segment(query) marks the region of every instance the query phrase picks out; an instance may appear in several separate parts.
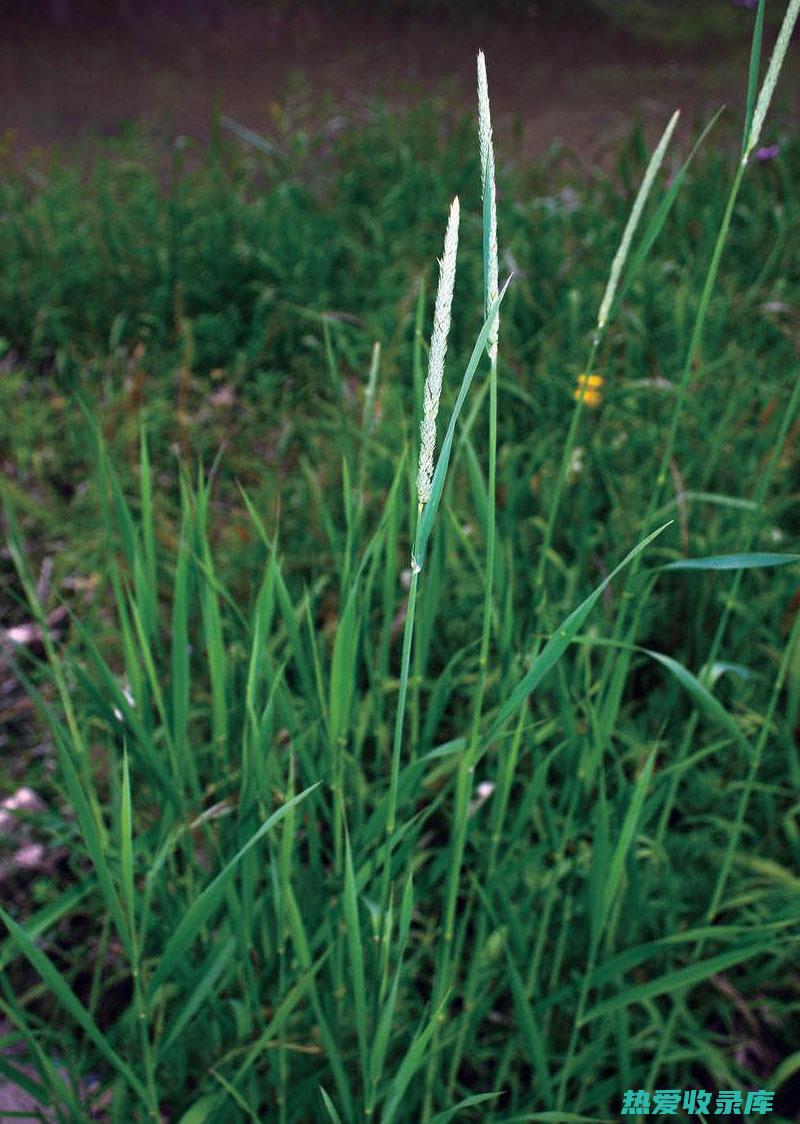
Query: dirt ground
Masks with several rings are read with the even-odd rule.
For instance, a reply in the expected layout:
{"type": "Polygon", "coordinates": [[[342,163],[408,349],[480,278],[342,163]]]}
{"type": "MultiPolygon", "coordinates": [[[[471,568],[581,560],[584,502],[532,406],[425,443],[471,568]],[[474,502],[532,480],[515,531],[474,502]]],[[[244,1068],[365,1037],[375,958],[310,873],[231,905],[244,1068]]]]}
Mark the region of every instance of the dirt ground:
{"type": "MultiPolygon", "coordinates": [[[[711,42],[690,50],[639,42],[593,18],[547,18],[533,3],[528,15],[453,16],[425,10],[411,14],[370,4],[279,2],[261,0],[107,0],[2,0],[0,7],[0,128],[14,131],[18,153],[60,142],[68,144],[87,134],[114,135],[137,121],[168,143],[181,134],[205,138],[214,109],[267,136],[273,130],[273,106],[284,101],[293,83],[345,110],[376,96],[403,102],[437,90],[458,107],[473,105],[474,55],[479,45],[486,51],[497,133],[514,118],[520,126],[512,155],[543,155],[559,139],[586,163],[600,162],[637,119],[651,134],[660,131],[673,109],[680,105],[689,128],[725,103],[733,120],[740,117],[753,12],[731,0],[717,0],[730,16],[731,36],[727,43],[711,42]]],[[[781,84],[780,106],[796,120],[800,109],[796,63],[781,84]]]]}

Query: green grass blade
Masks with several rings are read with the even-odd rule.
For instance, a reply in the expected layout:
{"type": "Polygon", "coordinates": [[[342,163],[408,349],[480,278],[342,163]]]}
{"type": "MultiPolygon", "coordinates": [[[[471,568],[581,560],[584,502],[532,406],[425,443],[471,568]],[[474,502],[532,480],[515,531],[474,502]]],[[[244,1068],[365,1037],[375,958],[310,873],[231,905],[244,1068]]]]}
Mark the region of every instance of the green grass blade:
{"type": "Polygon", "coordinates": [[[495,1099],[500,1096],[501,1090],[492,1092],[475,1094],[460,1101],[456,1104],[431,1118],[429,1124],[449,1124],[458,1111],[495,1099]]]}
{"type": "Polygon", "coordinates": [[[237,947],[236,939],[231,937],[214,950],[187,994],[187,1000],[176,1014],[163,1037],[158,1044],[158,1056],[162,1057],[180,1037],[186,1027],[213,992],[220,977],[226,968],[237,947]]]}
{"type": "Polygon", "coordinates": [[[762,45],[765,5],[765,0],[759,0],[755,18],[748,73],[745,114],[742,141],[742,155],[745,155],[752,123],[755,104],[762,45]]]}
{"type": "Polygon", "coordinates": [[[390,990],[380,1015],[369,1057],[369,1076],[372,1088],[376,1088],[382,1076],[391,1033],[401,974],[399,967],[394,976],[390,990]]]}
{"type": "Polygon", "coordinates": [[[749,744],[737,724],[728,712],[701,681],[697,678],[681,663],[662,653],[647,649],[637,649],[642,651],[669,671],[706,713],[735,739],[749,754],[750,750],[749,744]]]}
{"type": "Polygon", "coordinates": [[[524,983],[510,951],[507,946],[505,950],[514,1005],[522,1036],[526,1043],[529,1057],[536,1075],[537,1089],[540,1097],[546,1103],[552,1103],[553,1091],[547,1061],[547,1051],[544,1036],[526,995],[524,983]]]}
{"type": "Polygon", "coordinates": [[[335,1124],[342,1124],[342,1121],[330,1097],[323,1087],[321,1085],[319,1089],[323,1104],[331,1121],[335,1124]]]}
{"type": "Polygon", "coordinates": [[[212,1118],[212,1115],[219,1100],[219,1094],[205,1094],[198,1099],[180,1118],[177,1124],[203,1124],[212,1118]]]}
{"type": "Polygon", "coordinates": [[[177,926],[162,952],[158,965],[150,981],[149,992],[150,997],[154,996],[160,985],[167,980],[177,965],[185,955],[201,929],[220,905],[238,865],[247,853],[278,823],[286,816],[291,809],[322,783],[317,782],[285,803],[267,819],[214,879],[193,901],[177,926]]]}
{"type": "Polygon", "coordinates": [[[209,1072],[228,1095],[249,1118],[253,1124],[261,1124],[259,1117],[256,1112],[243,1096],[228,1079],[216,1070],[212,1068],[209,1072]]]}
{"type": "MultiPolygon", "coordinates": [[[[315,982],[312,977],[310,985],[312,1003],[319,1027],[320,1035],[336,1084],[340,1099],[344,1105],[346,1117],[350,1120],[353,1116],[353,1101],[341,1052],[336,1038],[332,1032],[323,1008],[315,982]]],[[[288,926],[300,966],[307,974],[312,972],[312,964],[310,948],[301,913],[290,884],[285,889],[285,907],[288,926]]]]}
{"type": "Polygon", "coordinates": [[[592,859],[589,882],[589,904],[593,944],[599,939],[605,910],[604,895],[608,880],[611,855],[609,815],[604,776],[601,770],[598,780],[598,792],[596,802],[595,828],[592,843],[592,859]]]}
{"type": "Polygon", "coordinates": [[[184,525],[178,548],[173,594],[171,642],[171,699],[172,735],[176,756],[184,783],[191,777],[196,789],[197,780],[187,740],[188,733],[190,674],[188,622],[189,617],[188,596],[188,551],[184,534],[186,529],[184,525]]]}
{"type": "Polygon", "coordinates": [[[349,951],[355,1011],[356,1029],[358,1038],[362,1080],[366,1085],[368,1078],[368,1050],[367,1045],[368,1035],[365,972],[356,887],[349,836],[345,829],[345,872],[343,904],[346,927],[346,937],[349,951]]]}
{"type": "Polygon", "coordinates": [[[130,926],[128,945],[130,951],[135,945],[136,904],[134,884],[133,820],[129,764],[126,750],[123,755],[123,771],[120,812],[120,861],[122,894],[130,926]]]}
{"type": "Polygon", "coordinates": [[[390,1124],[394,1119],[411,1080],[424,1061],[427,1046],[438,1024],[440,1016],[449,1000],[449,993],[433,1013],[427,1026],[416,1035],[397,1071],[388,1093],[381,1116],[381,1124],[390,1124]]]}
{"type": "Polygon", "coordinates": [[[351,709],[356,687],[357,638],[357,589],[355,584],[347,597],[344,609],[339,619],[334,642],[331,666],[328,711],[330,745],[335,745],[346,736],[350,722],[351,709]]]}
{"type": "Polygon", "coordinates": [[[140,484],[141,524],[143,555],[141,594],[146,598],[148,621],[151,636],[157,636],[157,619],[158,597],[156,548],[153,503],[152,478],[148,447],[144,427],[140,434],[140,484]]]}
{"type": "Polygon", "coordinates": [[[616,576],[671,524],[663,525],[640,542],[596,588],[562,623],[554,633],[502,707],[490,733],[490,737],[495,736],[506,722],[524,702],[546,675],[550,672],[574,638],[605,589],[616,576]]]}
{"type": "Polygon", "coordinates": [[[608,873],[599,907],[600,913],[596,923],[592,927],[599,937],[621,884],[627,859],[638,827],[654,767],[656,754],[654,749],[649,756],[646,763],[634,785],[633,791],[617,844],[608,866],[608,873]]]}
{"type": "Polygon", "coordinates": [[[777,1089],[787,1081],[800,1070],[800,1050],[788,1056],[780,1062],[770,1078],[768,1084],[769,1089],[777,1089]]]}
{"type": "Polygon", "coordinates": [[[748,553],[714,556],[703,558],[685,559],[666,564],[657,569],[664,571],[686,571],[690,570],[711,571],[737,570],[776,567],[800,562],[800,554],[764,552],[748,552],[748,553]]]}
{"type": "MultiPolygon", "coordinates": [[[[74,910],[90,892],[97,888],[95,880],[89,875],[80,885],[72,887],[26,920],[25,929],[31,939],[35,940],[43,935],[53,925],[74,910]]],[[[4,971],[18,952],[13,938],[9,937],[0,943],[0,972],[4,971]]]]}
{"type": "Polygon", "coordinates": [[[78,1023],[102,1055],[120,1074],[140,1099],[146,1104],[148,1099],[145,1088],[127,1063],[116,1052],[52,961],[41,951],[23,928],[0,906],[0,917],[22,952],[48,988],[74,1020],[78,1023]]]}
{"type": "Polygon", "coordinates": [[[127,943],[128,929],[115,886],[108,861],[103,838],[100,834],[96,820],[89,803],[85,796],[78,774],[73,765],[68,748],[60,745],[59,759],[67,791],[82,833],[83,839],[109,913],[114,922],[123,943],[127,943]]]}
{"type": "Polygon", "coordinates": [[[664,974],[651,981],[627,989],[617,995],[602,1001],[586,1012],[581,1021],[582,1025],[635,1003],[644,1003],[657,996],[674,993],[695,985],[734,966],[768,951],[775,951],[775,939],[773,938],[722,953],[682,968],[664,974]]]}

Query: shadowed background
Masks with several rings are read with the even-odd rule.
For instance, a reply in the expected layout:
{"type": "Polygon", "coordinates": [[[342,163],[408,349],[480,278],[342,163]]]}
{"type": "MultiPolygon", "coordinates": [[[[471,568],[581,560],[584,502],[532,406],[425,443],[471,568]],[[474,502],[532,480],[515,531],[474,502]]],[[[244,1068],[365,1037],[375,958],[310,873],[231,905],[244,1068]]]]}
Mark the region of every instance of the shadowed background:
{"type": "MultiPolygon", "coordinates": [[[[79,0],[5,0],[0,41],[0,119],[22,150],[73,140],[94,132],[112,138],[135,122],[170,142],[178,133],[205,138],[215,109],[268,136],[274,130],[275,105],[302,98],[320,111],[353,108],[373,97],[408,103],[436,91],[461,110],[472,106],[474,50],[482,45],[490,65],[496,124],[510,116],[518,122],[515,147],[505,144],[505,156],[543,154],[557,140],[587,161],[601,160],[638,119],[652,134],[678,105],[689,122],[725,103],[739,116],[753,12],[750,0],[669,0],[557,0],[484,5],[449,0],[423,5],[399,0],[271,3],[266,0],[175,0],[171,3],[79,0]]],[[[778,105],[796,115],[797,70],[791,55],[778,105]]],[[[780,18],[782,4],[767,2],[767,22],[780,18]]]]}

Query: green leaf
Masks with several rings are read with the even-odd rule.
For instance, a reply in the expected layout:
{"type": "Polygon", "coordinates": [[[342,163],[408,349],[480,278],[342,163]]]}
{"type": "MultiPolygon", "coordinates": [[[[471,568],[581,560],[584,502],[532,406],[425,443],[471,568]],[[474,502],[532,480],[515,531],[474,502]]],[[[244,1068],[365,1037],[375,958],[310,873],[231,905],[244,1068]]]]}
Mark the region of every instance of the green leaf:
{"type": "Polygon", "coordinates": [[[136,920],[136,902],[134,884],[134,868],[132,830],[132,808],[130,778],[127,749],[123,753],[123,771],[120,814],[120,858],[122,893],[129,925],[129,952],[133,951],[135,942],[136,920]]]}
{"type": "Polygon", "coordinates": [[[93,812],[73,763],[69,748],[64,742],[65,734],[56,726],[51,726],[57,740],[59,761],[64,778],[66,789],[82,832],[85,844],[109,913],[113,919],[122,942],[127,943],[128,930],[125,918],[109,867],[104,840],[99,830],[97,818],[93,812]]]}
{"type": "Polygon", "coordinates": [[[236,950],[237,940],[231,936],[227,941],[214,948],[206,963],[187,991],[187,999],[172,1021],[167,1031],[158,1043],[158,1057],[163,1056],[180,1036],[185,1028],[203,1004],[213,992],[219,978],[236,950]]]}
{"type": "Polygon", "coordinates": [[[214,1094],[206,1094],[194,1103],[182,1116],[177,1124],[203,1124],[210,1119],[218,1100],[218,1095],[214,1094]]]}
{"type": "Polygon", "coordinates": [[[50,959],[37,947],[24,928],[0,907],[0,919],[6,926],[22,952],[48,988],[72,1017],[81,1027],[103,1056],[121,1075],[144,1104],[148,1103],[148,1095],[143,1085],[125,1061],[116,1052],[50,959]]]}
{"type": "Polygon", "coordinates": [[[369,1064],[369,1076],[373,1087],[377,1086],[382,1075],[391,1031],[401,974],[400,966],[395,973],[390,990],[379,1019],[370,1053],[369,1064]]]}
{"type": "Polygon", "coordinates": [[[553,1091],[547,1064],[547,1053],[540,1026],[525,993],[525,987],[510,951],[507,946],[505,950],[514,1004],[521,1032],[526,1043],[529,1057],[533,1065],[537,1084],[545,1103],[553,1101],[553,1091]]]}
{"type": "Polygon", "coordinates": [[[775,951],[775,937],[722,953],[683,968],[668,972],[648,982],[627,989],[614,996],[602,1001],[585,1013],[581,1025],[635,1003],[643,1003],[657,996],[681,991],[707,979],[735,965],[768,951],[775,951]]]}
{"type": "Polygon", "coordinates": [[[777,1089],[800,1070],[800,1051],[797,1051],[786,1058],[778,1065],[768,1082],[768,1087],[772,1089],[777,1089]]]}
{"type": "MultiPolygon", "coordinates": [[[[338,1041],[331,1030],[323,1010],[316,984],[312,977],[309,985],[312,1003],[329,1064],[335,1080],[340,1099],[344,1103],[345,1114],[348,1119],[353,1116],[352,1097],[338,1041]]],[[[285,905],[287,922],[297,956],[301,967],[309,973],[312,969],[310,948],[301,913],[291,886],[289,883],[285,888],[285,905]]]]}
{"type": "Polygon", "coordinates": [[[188,552],[186,539],[187,529],[185,525],[182,529],[175,572],[172,614],[171,649],[172,736],[182,773],[193,758],[187,743],[190,673],[188,623],[189,619],[188,596],[188,552]]]}
{"type": "Polygon", "coordinates": [[[671,524],[667,523],[643,539],[572,613],[558,627],[501,709],[489,735],[490,740],[499,732],[504,724],[515,712],[556,664],[574,638],[605,589],[614,578],[658,536],[671,524]]]}
{"type": "Polygon", "coordinates": [[[680,560],[663,565],[658,569],[666,571],[697,570],[723,571],[782,566],[800,562],[800,554],[773,553],[767,552],[756,552],[680,560]]]}
{"type": "MultiPolygon", "coordinates": [[[[10,1084],[23,1090],[30,1097],[38,1103],[46,1107],[50,1107],[52,1102],[51,1092],[43,1085],[33,1080],[30,1075],[16,1065],[10,1063],[7,1059],[0,1055],[0,1073],[10,1084]]],[[[0,1119],[7,1120],[4,1112],[0,1119]]],[[[32,1112],[29,1119],[34,1120],[32,1112]]],[[[28,1120],[27,1114],[23,1119],[28,1120]]]]}
{"type": "Polygon", "coordinates": [[[350,722],[350,714],[356,683],[357,631],[356,596],[356,585],[354,584],[347,598],[344,610],[339,619],[334,642],[330,678],[329,703],[329,735],[331,744],[335,745],[340,738],[346,736],[350,722]]]}
{"type": "Polygon", "coordinates": [[[366,1082],[368,1072],[367,1051],[367,1013],[364,963],[355,880],[349,834],[345,828],[345,871],[343,904],[346,927],[346,937],[349,951],[360,1059],[363,1078],[366,1082]]]}
{"type": "Polygon", "coordinates": [[[593,930],[599,937],[622,880],[626,860],[634,839],[655,763],[656,750],[653,750],[635,783],[632,795],[617,844],[608,866],[608,873],[602,897],[599,906],[599,914],[596,927],[593,923],[593,930]]]}
{"type": "Polygon", "coordinates": [[[147,441],[143,426],[140,433],[140,492],[141,512],[140,521],[143,545],[143,556],[140,593],[147,606],[148,623],[153,635],[157,627],[157,604],[158,594],[155,532],[152,495],[152,478],[147,441]]]}
{"type": "Polygon", "coordinates": [[[428,1026],[414,1038],[396,1074],[389,1091],[381,1116],[381,1124],[391,1124],[400,1105],[410,1081],[422,1063],[428,1043],[439,1022],[442,1013],[450,997],[448,992],[439,1007],[431,1016],[428,1026]]]}
{"type": "Polygon", "coordinates": [[[601,926],[604,919],[604,896],[608,878],[610,859],[610,846],[609,813],[603,773],[599,777],[594,834],[592,842],[592,857],[589,880],[589,904],[592,941],[599,939],[601,926]]]}
{"type": "Polygon", "coordinates": [[[287,1021],[308,989],[312,991],[315,985],[314,978],[329,956],[331,950],[327,949],[308,970],[298,975],[293,985],[279,1003],[266,1027],[248,1049],[232,1080],[225,1089],[230,1096],[243,1081],[247,1073],[265,1050],[276,1045],[287,1021]]]}
{"type": "Polygon", "coordinates": [[[671,673],[697,703],[740,744],[749,752],[750,746],[737,724],[724,707],[698,679],[680,663],[667,655],[648,649],[640,648],[641,651],[670,671],[671,673]]]}
{"type": "MultiPolygon", "coordinates": [[[[63,917],[72,912],[85,897],[96,889],[96,880],[90,875],[79,885],[72,887],[26,920],[25,930],[33,940],[39,937],[49,928],[63,917]]],[[[0,972],[4,971],[13,958],[19,953],[14,938],[9,937],[0,944],[0,972]]]]}
{"type": "Polygon", "coordinates": [[[182,959],[202,928],[219,906],[240,861],[270,830],[286,816],[291,809],[323,782],[317,782],[286,802],[259,827],[250,839],[192,903],[178,924],[163,951],[157,967],[150,981],[149,996],[153,997],[159,987],[168,977],[182,959]]]}
{"type": "Polygon", "coordinates": [[[321,1085],[319,1088],[323,1103],[330,1118],[335,1124],[342,1124],[341,1118],[338,1113],[330,1097],[323,1087],[321,1085]]]}
{"type": "Polygon", "coordinates": [[[456,1104],[431,1118],[429,1124],[449,1124],[449,1122],[458,1111],[496,1098],[501,1095],[502,1090],[497,1091],[472,1095],[460,1101],[456,1104]]]}

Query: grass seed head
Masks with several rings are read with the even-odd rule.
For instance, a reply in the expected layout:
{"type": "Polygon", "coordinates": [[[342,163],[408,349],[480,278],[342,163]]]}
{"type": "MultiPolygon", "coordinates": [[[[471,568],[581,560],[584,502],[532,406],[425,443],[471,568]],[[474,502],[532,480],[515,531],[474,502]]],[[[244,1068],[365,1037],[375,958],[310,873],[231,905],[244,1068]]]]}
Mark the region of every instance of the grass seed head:
{"type": "Polygon", "coordinates": [[[670,119],[662,136],[651,157],[628,219],[619,247],[613,260],[606,288],[599,308],[597,324],[598,331],[602,331],[606,324],[618,287],[623,267],[627,258],[635,231],[641,218],[647,199],[663,160],[680,115],[680,110],[676,110],[670,119]]]}
{"type": "Polygon", "coordinates": [[[452,305],[456,265],[459,217],[460,213],[458,197],[455,197],[451,206],[440,267],[439,281],[434,312],[434,321],[429,354],[428,372],[424,389],[424,403],[417,487],[419,505],[423,506],[430,499],[436,441],[436,421],[441,393],[452,305]]]}
{"type": "Polygon", "coordinates": [[[800,11],[800,0],[790,0],[785,13],[784,17],[758,98],[754,112],[743,161],[747,162],[753,150],[757,148],[761,133],[785,58],[800,11]]]}
{"type": "MultiPolygon", "coordinates": [[[[499,282],[496,207],[495,172],[489,98],[484,52],[479,51],[477,61],[479,145],[484,211],[488,208],[488,244],[486,248],[486,276],[485,315],[498,295],[499,282]]],[[[492,360],[496,357],[498,345],[499,315],[495,319],[487,343],[487,352],[492,360]]]]}

